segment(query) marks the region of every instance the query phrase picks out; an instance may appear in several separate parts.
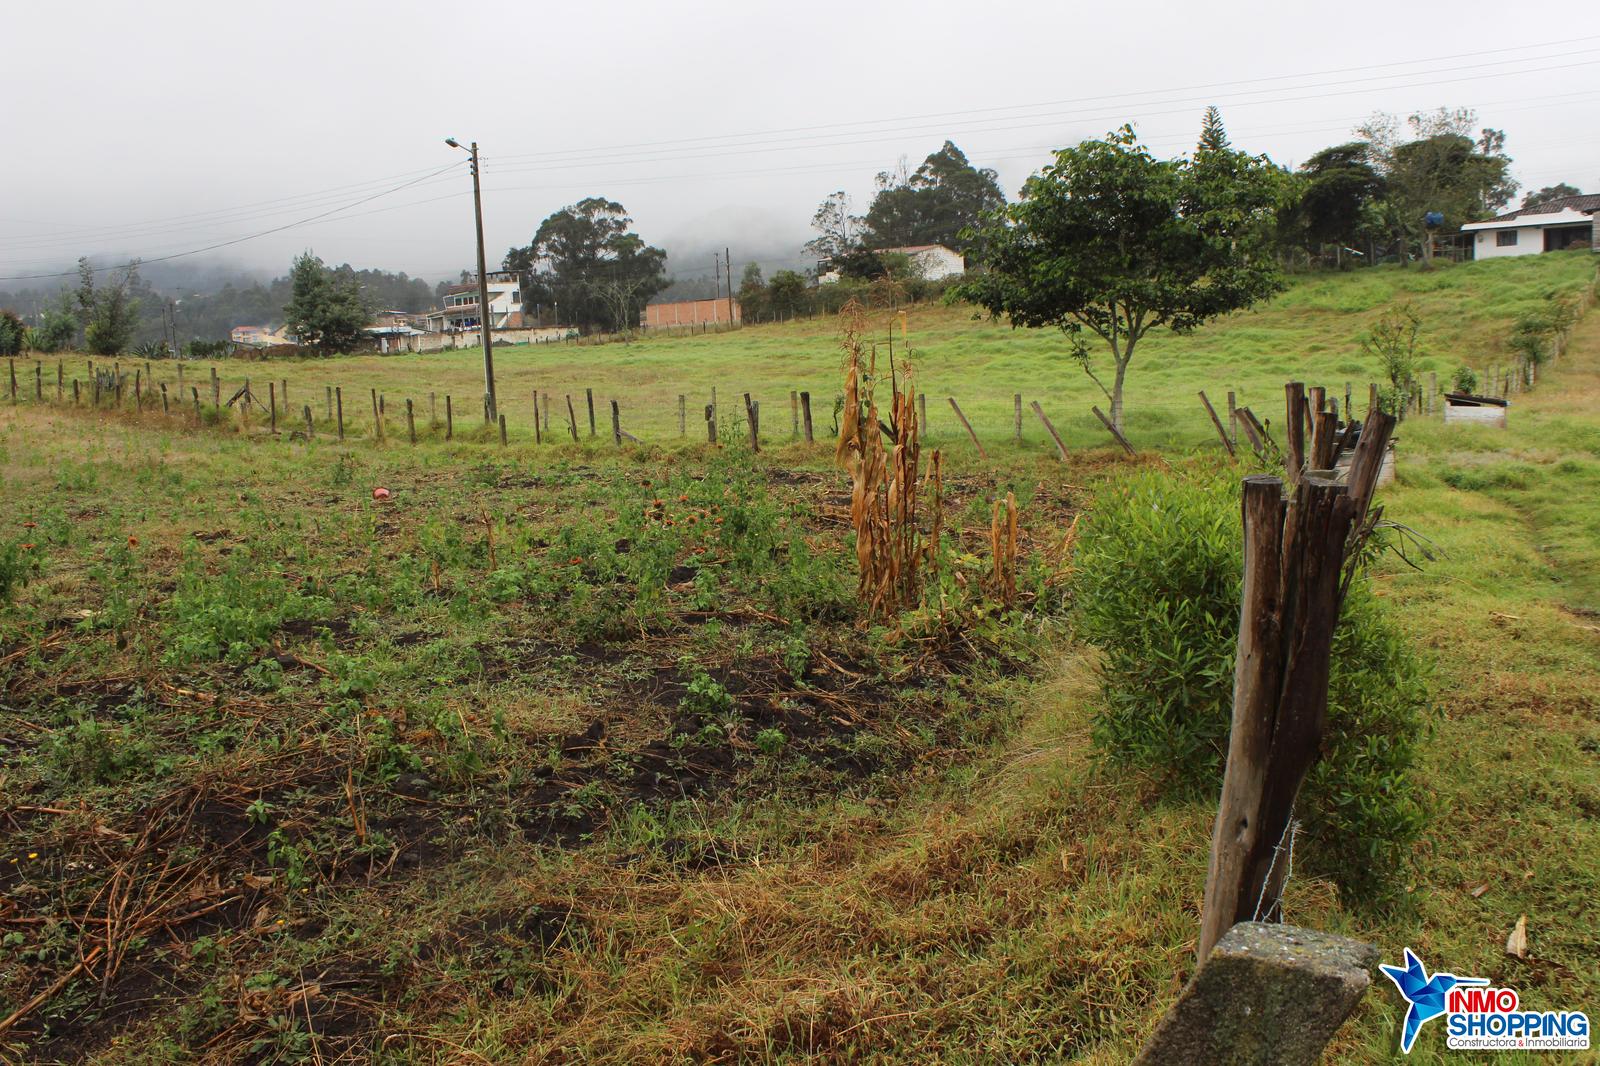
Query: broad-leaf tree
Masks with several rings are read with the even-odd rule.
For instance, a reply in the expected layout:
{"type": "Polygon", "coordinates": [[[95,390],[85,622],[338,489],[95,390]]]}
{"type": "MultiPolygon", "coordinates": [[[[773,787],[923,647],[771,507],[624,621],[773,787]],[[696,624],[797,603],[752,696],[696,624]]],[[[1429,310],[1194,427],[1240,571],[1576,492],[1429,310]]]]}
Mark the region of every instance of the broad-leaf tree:
{"type": "Polygon", "coordinates": [[[284,310],[286,325],[302,345],[313,347],[326,354],[352,350],[362,339],[362,331],[370,322],[371,310],[366,304],[354,273],[348,270],[337,272],[329,270],[320,258],[308,251],[295,260],[290,274],[291,296],[284,310]]]}
{"type": "MultiPolygon", "coordinates": [[[[1440,232],[1457,232],[1461,224],[1491,215],[1510,202],[1519,185],[1509,175],[1511,161],[1504,151],[1505,133],[1485,127],[1473,135],[1478,116],[1470,109],[1441,109],[1413,114],[1404,121],[1409,137],[1395,117],[1378,113],[1356,131],[1371,147],[1371,160],[1387,180],[1386,212],[1395,236],[1403,242],[1420,241],[1425,261],[1431,261],[1432,242],[1426,239],[1426,215],[1436,211],[1444,217],[1440,232]]],[[[1407,260],[1402,246],[1401,264],[1407,260]]]]}
{"type": "Polygon", "coordinates": [[[915,172],[881,172],[877,179],[878,191],[864,219],[868,248],[887,248],[939,243],[964,253],[973,250],[965,233],[978,225],[986,214],[1004,206],[1006,200],[994,170],[974,167],[954,143],[947,140],[938,151],[928,155],[915,172]]]}
{"type": "Polygon", "coordinates": [[[1372,161],[1370,146],[1360,141],[1325,148],[1309,158],[1298,170],[1301,193],[1295,212],[1296,218],[1306,238],[1315,246],[1331,243],[1341,246],[1354,243],[1371,217],[1372,206],[1383,197],[1387,185],[1372,161]]]}
{"type": "Polygon", "coordinates": [[[1067,335],[1070,354],[1109,399],[1113,425],[1122,428],[1126,373],[1140,341],[1153,329],[1187,333],[1214,318],[1249,306],[1285,287],[1269,246],[1270,231],[1286,185],[1285,174],[1264,159],[1224,149],[1199,152],[1194,159],[1158,160],[1139,144],[1130,126],[1056,153],[1055,162],[1027,181],[1019,201],[994,214],[984,230],[986,271],[961,287],[959,294],[1019,327],[1057,327],[1067,335]],[[1086,334],[1098,337],[1110,359],[1109,371],[1092,354],[1086,334]]]}
{"type": "Polygon", "coordinates": [[[102,286],[95,284],[93,269],[86,257],[79,259],[79,287],[76,294],[76,312],[83,327],[85,346],[92,354],[109,356],[119,354],[131,343],[138,324],[140,301],[131,294],[139,285],[137,260],[118,272],[110,273],[102,286]]]}
{"type": "Polygon", "coordinates": [[[851,213],[852,200],[844,190],[837,190],[826,197],[813,216],[812,227],[819,234],[805,245],[806,250],[820,259],[832,259],[845,256],[861,248],[863,220],[851,213]]]}
{"type": "Polygon", "coordinates": [[[1538,190],[1527,193],[1522,201],[1521,208],[1525,210],[1541,206],[1557,199],[1582,195],[1581,190],[1575,186],[1564,182],[1544,187],[1538,190]]]}
{"type": "Polygon", "coordinates": [[[523,302],[556,304],[560,318],[582,329],[616,331],[634,328],[647,301],[667,286],[664,250],[648,245],[630,228],[634,224],[621,203],[591,196],[551,214],[539,226],[528,246],[509,249],[502,266],[523,273],[523,302]]]}

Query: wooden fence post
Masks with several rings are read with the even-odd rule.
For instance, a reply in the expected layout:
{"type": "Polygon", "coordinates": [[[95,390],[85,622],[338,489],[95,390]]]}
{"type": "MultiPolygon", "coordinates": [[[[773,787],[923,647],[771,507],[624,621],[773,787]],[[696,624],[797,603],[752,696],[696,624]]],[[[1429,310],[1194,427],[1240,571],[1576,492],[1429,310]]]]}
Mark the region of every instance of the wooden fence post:
{"type": "Polygon", "coordinates": [[[57,403],[64,401],[64,389],[65,385],[64,372],[64,364],[58,359],[57,372],[57,403]]]}
{"type": "Polygon", "coordinates": [[[74,378],[72,381],[73,405],[76,407],[80,405],[80,391],[78,379],[74,378]]]}
{"type": "Polygon", "coordinates": [[[9,391],[10,399],[13,404],[17,404],[17,395],[18,391],[15,367],[15,360],[12,358],[8,358],[9,384],[9,391]]]}
{"type": "Polygon", "coordinates": [[[753,452],[760,452],[756,409],[752,402],[750,393],[746,392],[743,396],[747,414],[747,423],[751,447],[753,452]]]}
{"type": "Polygon", "coordinates": [[[704,413],[708,439],[709,444],[717,444],[717,430],[713,405],[707,404],[704,409],[704,413]]]}
{"type": "Polygon", "coordinates": [[[405,402],[409,442],[413,447],[416,443],[416,435],[414,421],[414,412],[412,399],[408,397],[405,402]]]}
{"type": "Polygon", "coordinates": [[[797,390],[791,390],[790,394],[792,427],[791,436],[792,439],[797,439],[800,435],[799,402],[799,395],[797,390]]]}
{"type": "Polygon", "coordinates": [[[926,436],[928,424],[925,393],[919,393],[917,398],[919,423],[918,430],[920,436],[926,436]]]}
{"type": "MultiPolygon", "coordinates": [[[[167,383],[162,382],[160,386],[161,390],[163,415],[169,414],[169,400],[167,383]]],[[[76,387],[74,401],[76,402],[76,387]]],[[[76,380],[73,385],[76,386],[76,380]]]]}
{"type": "Polygon", "coordinates": [[[1244,529],[1244,574],[1229,749],[1210,858],[1199,945],[1202,964],[1220,938],[1239,921],[1277,919],[1292,839],[1292,807],[1302,780],[1316,760],[1325,727],[1332,634],[1339,615],[1346,551],[1359,543],[1378,474],[1394,425],[1394,417],[1380,413],[1364,426],[1345,484],[1319,475],[1302,475],[1286,502],[1282,479],[1261,475],[1245,478],[1242,510],[1244,529]]]}
{"type": "Polygon", "coordinates": [[[194,413],[197,427],[201,424],[202,419],[201,400],[196,386],[190,386],[193,400],[194,413]]]}
{"type": "Polygon", "coordinates": [[[344,442],[345,436],[342,402],[342,387],[333,387],[337,432],[337,437],[340,442],[344,442]]]}
{"type": "MultiPolygon", "coordinates": [[[[576,420],[574,407],[571,395],[566,393],[566,402],[569,418],[569,426],[572,438],[575,443],[579,441],[579,435],[576,420]]],[[[682,421],[681,403],[683,398],[680,395],[680,425],[682,421]]]]}
{"type": "Polygon", "coordinates": [[[1123,434],[1100,409],[1097,405],[1093,407],[1093,412],[1121,446],[1129,456],[1136,455],[1135,450],[1123,434]]]}
{"type": "Polygon", "coordinates": [[[276,384],[269,381],[269,428],[272,433],[276,434],[277,408],[277,393],[276,384]]]}
{"type": "Polygon", "coordinates": [[[385,437],[380,405],[376,389],[370,389],[372,411],[374,416],[375,434],[375,440],[379,442],[383,441],[385,437]]]}
{"type": "Polygon", "coordinates": [[[585,388],[590,435],[592,437],[597,436],[595,410],[593,392],[592,388],[585,388]]]}
{"type": "Polygon", "coordinates": [[[36,383],[36,402],[43,402],[42,369],[42,362],[36,362],[35,385],[36,383]]]}
{"type": "Polygon", "coordinates": [[[1031,407],[1044,426],[1057,447],[1059,456],[1062,461],[1066,461],[1068,457],[1067,450],[1062,439],[1051,422],[1043,411],[1038,400],[1031,402],[1031,407]]]}
{"type": "Polygon", "coordinates": [[[446,393],[446,441],[453,440],[453,422],[452,399],[450,395],[446,393]]]}
{"type": "MultiPolygon", "coordinates": [[[[805,442],[810,443],[814,442],[813,423],[809,392],[802,390],[800,394],[803,433],[805,442]]],[[[714,405],[711,409],[714,417],[714,405]]]]}
{"type": "Polygon", "coordinates": [[[430,405],[429,430],[431,431],[436,428],[438,420],[437,415],[437,396],[436,392],[430,391],[429,395],[430,405]]]}
{"type": "MultiPolygon", "coordinates": [[[[1204,390],[1200,390],[1198,394],[1230,457],[1236,457],[1236,452],[1234,444],[1225,430],[1220,420],[1204,390]]],[[[1232,393],[1229,393],[1231,408],[1232,393]]]]}
{"type": "Polygon", "coordinates": [[[500,439],[500,441],[503,447],[507,446],[508,441],[506,417],[504,413],[497,413],[497,417],[500,439]]]}
{"type": "Polygon", "coordinates": [[[306,433],[307,441],[310,442],[314,436],[314,427],[312,413],[309,404],[303,406],[303,415],[306,427],[306,433]]]}
{"type": "Polygon", "coordinates": [[[210,378],[213,396],[213,406],[215,410],[220,410],[220,380],[217,373],[216,366],[210,368],[210,378]]]}
{"type": "Polygon", "coordinates": [[[1023,438],[1023,401],[1021,393],[1016,393],[1014,397],[1014,440],[1016,444],[1021,445],[1023,438]]]}
{"type": "Polygon", "coordinates": [[[947,398],[950,405],[959,421],[965,429],[976,448],[981,458],[987,460],[986,452],[959,406],[955,398],[952,396],[947,398]]]}
{"type": "Polygon", "coordinates": [[[533,405],[533,427],[535,430],[535,439],[536,445],[542,444],[543,434],[541,427],[540,412],[539,408],[540,402],[540,397],[539,390],[535,388],[532,395],[533,405]]]}
{"type": "Polygon", "coordinates": [[[622,442],[622,432],[620,426],[620,417],[619,402],[614,399],[610,401],[612,427],[615,446],[621,447],[622,442]]]}
{"type": "MultiPolygon", "coordinates": [[[[334,416],[334,407],[338,387],[329,386],[325,386],[325,417],[331,420],[334,416]]],[[[288,402],[286,396],[285,400],[286,408],[288,402]]]]}
{"type": "Polygon", "coordinates": [[[1304,384],[1300,382],[1290,382],[1285,385],[1286,406],[1284,462],[1287,482],[1291,488],[1297,484],[1305,468],[1305,441],[1306,397],[1304,384]]]}
{"type": "Polygon", "coordinates": [[[543,429],[544,433],[548,435],[550,428],[550,398],[548,392],[542,393],[542,407],[543,429]]]}
{"type": "Polygon", "coordinates": [[[678,394],[678,417],[680,432],[680,437],[686,436],[686,394],[678,394]]]}

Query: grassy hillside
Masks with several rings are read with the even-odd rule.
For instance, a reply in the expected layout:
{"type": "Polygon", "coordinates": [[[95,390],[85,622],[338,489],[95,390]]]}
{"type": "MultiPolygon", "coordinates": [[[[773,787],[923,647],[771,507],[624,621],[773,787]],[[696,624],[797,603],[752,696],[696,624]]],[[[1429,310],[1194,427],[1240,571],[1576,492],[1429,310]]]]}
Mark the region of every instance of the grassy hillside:
{"type": "MultiPolygon", "coordinates": [[[[1379,308],[1404,297],[1419,306],[1436,368],[1502,362],[1506,323],[1550,289],[1590,279],[1595,259],[1574,254],[1307,280],[1266,309],[1150,346],[1133,372],[1129,434],[1175,447],[1126,461],[1078,416],[1060,419],[1081,451],[1058,464],[1031,423],[1022,454],[1000,445],[987,465],[957,443],[948,480],[952,603],[975,604],[993,496],[1011,490],[1022,502],[1024,612],[980,617],[953,639],[921,617],[896,634],[857,624],[844,477],[827,467],[829,445],[774,447],[752,464],[735,448],[644,449],[459,440],[408,447],[392,406],[389,443],[288,440],[130,415],[0,403],[0,560],[29,578],[0,609],[0,1015],[43,997],[0,1041],[0,1057],[38,1061],[654,1062],[658,1061],[1127,1062],[1191,971],[1214,804],[1165,801],[1152,781],[1098,763],[1088,735],[1097,699],[1092,654],[1071,639],[1066,530],[1094,487],[1136,466],[1218,463],[1194,389],[1235,387],[1277,420],[1284,378],[1365,382],[1356,339],[1379,308]]],[[[1374,574],[1380,595],[1434,664],[1438,720],[1422,768],[1435,809],[1396,906],[1371,909],[1297,868],[1285,902],[1289,920],[1420,952],[1430,966],[1492,977],[1540,1007],[1600,1005],[1600,821],[1600,312],[1592,311],[1536,391],[1516,396],[1507,431],[1406,420],[1397,484],[1380,495],[1388,516],[1431,538],[1440,556],[1419,572],[1386,558],[1374,574]],[[1530,957],[1505,956],[1506,933],[1526,914],[1530,957]]],[[[678,384],[770,395],[786,438],[788,387],[832,395],[836,361],[832,324],[818,321],[695,339],[505,352],[506,408],[535,381],[622,395],[632,431],[674,438],[678,384]]],[[[992,441],[1008,436],[1012,390],[1065,410],[1093,400],[1051,336],[1010,332],[941,308],[912,313],[929,394],[954,391],[992,441]]],[[[475,385],[470,354],[247,367],[289,379],[297,404],[322,380],[403,397],[475,385]]],[[[1330,1062],[1396,1062],[1400,1006],[1384,986],[1340,1035],[1330,1062]]],[[[1431,1029],[1407,1061],[1454,1062],[1431,1029]]]]}
{"type": "MultiPolygon", "coordinates": [[[[1189,337],[1152,334],[1136,354],[1128,386],[1127,434],[1140,447],[1187,447],[1212,439],[1212,429],[1194,393],[1203,387],[1218,405],[1233,388],[1242,403],[1277,412],[1283,383],[1293,377],[1341,391],[1349,382],[1360,395],[1377,370],[1362,354],[1359,341],[1374,317],[1391,303],[1412,302],[1424,318],[1425,367],[1446,380],[1459,364],[1486,368],[1505,360],[1504,342],[1511,320],[1552,290],[1581,283],[1593,275],[1593,256],[1575,253],[1469,263],[1435,271],[1384,269],[1302,279],[1275,301],[1203,328],[1189,337]]],[[[778,442],[790,435],[789,391],[809,390],[821,429],[832,425],[832,400],[839,392],[838,323],[829,317],[700,337],[678,337],[599,346],[532,346],[496,350],[500,402],[516,438],[531,438],[532,391],[537,387],[557,398],[552,428],[563,434],[564,396],[571,393],[586,434],[583,389],[594,388],[598,402],[620,401],[624,428],[649,441],[671,443],[677,439],[677,395],[688,395],[691,440],[705,440],[699,413],[715,387],[726,410],[733,411],[746,391],[763,404],[763,434],[778,442]]],[[[1107,401],[1066,355],[1065,339],[1055,330],[1021,330],[974,319],[967,308],[918,307],[908,313],[921,390],[927,394],[931,434],[958,451],[971,451],[944,397],[955,396],[981,436],[998,442],[1012,436],[1013,393],[1041,402],[1071,447],[1101,446],[1108,439],[1089,409],[1107,401]]],[[[464,425],[481,424],[482,353],[460,352],[273,364],[259,372],[288,378],[296,405],[320,398],[327,384],[345,388],[347,417],[364,427],[371,423],[369,388],[387,394],[392,434],[408,395],[426,413],[428,392],[453,394],[464,425]]],[[[1027,448],[1049,451],[1047,435],[1030,410],[1023,421],[1027,448]]],[[[873,313],[886,357],[892,314],[873,313]]],[[[224,375],[232,383],[246,371],[228,366],[224,375]]]]}

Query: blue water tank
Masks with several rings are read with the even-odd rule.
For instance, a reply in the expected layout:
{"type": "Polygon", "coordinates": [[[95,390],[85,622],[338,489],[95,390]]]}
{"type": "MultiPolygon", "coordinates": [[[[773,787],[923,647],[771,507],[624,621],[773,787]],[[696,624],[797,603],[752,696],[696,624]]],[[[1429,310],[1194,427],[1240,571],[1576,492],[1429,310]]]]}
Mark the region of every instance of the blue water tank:
{"type": "Polygon", "coordinates": [[[1431,228],[1437,228],[1444,223],[1444,217],[1442,213],[1437,211],[1430,211],[1425,214],[1424,219],[1426,227],[1431,228]]]}

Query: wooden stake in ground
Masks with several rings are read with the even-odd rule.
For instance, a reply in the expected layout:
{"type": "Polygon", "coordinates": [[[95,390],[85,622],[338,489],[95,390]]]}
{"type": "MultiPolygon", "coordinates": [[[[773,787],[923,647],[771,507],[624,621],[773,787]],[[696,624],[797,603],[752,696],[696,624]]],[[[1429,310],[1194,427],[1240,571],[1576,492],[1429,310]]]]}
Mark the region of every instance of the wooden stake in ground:
{"type": "MultiPolygon", "coordinates": [[[[334,405],[338,388],[331,386],[325,386],[325,417],[332,420],[334,413],[334,405]]],[[[287,408],[287,395],[285,398],[286,410],[287,408]]]]}
{"type": "Polygon", "coordinates": [[[73,403],[75,407],[80,406],[80,389],[78,380],[74,378],[72,382],[73,403]]]}
{"type": "Polygon", "coordinates": [[[592,387],[585,389],[590,434],[591,438],[597,436],[595,409],[593,393],[592,387]]]}
{"type": "Polygon", "coordinates": [[[9,382],[9,391],[10,399],[13,404],[17,404],[17,396],[18,392],[17,381],[14,359],[8,358],[9,382]]]}
{"type": "Polygon", "coordinates": [[[384,440],[383,422],[377,394],[374,387],[370,391],[375,431],[375,440],[379,442],[384,440]]]}
{"type": "Polygon", "coordinates": [[[269,427],[271,432],[276,433],[277,407],[277,391],[275,383],[269,381],[269,427]]]}
{"type": "MultiPolygon", "coordinates": [[[[169,402],[167,384],[163,381],[160,386],[161,390],[163,414],[165,415],[169,413],[169,402]]],[[[74,381],[74,401],[76,404],[76,381],[74,381]]]]}
{"type": "Polygon", "coordinates": [[[447,441],[453,439],[453,422],[452,399],[448,393],[445,398],[446,412],[446,437],[447,441]]]}
{"type": "Polygon", "coordinates": [[[310,442],[314,436],[314,429],[312,413],[309,405],[304,405],[303,410],[303,415],[306,427],[306,433],[307,441],[310,442]]]}
{"type": "Polygon", "coordinates": [[[752,452],[760,452],[758,432],[758,425],[756,411],[751,399],[750,393],[746,392],[743,396],[747,414],[747,425],[752,452]]]}
{"type": "Polygon", "coordinates": [[[621,447],[622,442],[622,433],[620,425],[620,417],[619,404],[617,400],[610,401],[612,427],[615,446],[621,447]]]}
{"type": "Polygon", "coordinates": [[[542,444],[543,435],[540,422],[539,405],[540,402],[539,391],[535,389],[532,396],[533,402],[533,427],[535,430],[535,439],[536,445],[542,444]]]}
{"type": "Polygon", "coordinates": [[[201,403],[197,387],[191,386],[196,427],[200,425],[202,420],[201,403]]]}
{"type": "Polygon", "coordinates": [[[1358,552],[1370,528],[1367,517],[1378,471],[1395,423],[1392,416],[1379,413],[1365,426],[1350,468],[1348,485],[1318,475],[1303,475],[1287,502],[1282,479],[1257,475],[1245,479],[1242,509],[1244,529],[1244,577],[1228,757],[1213,840],[1199,943],[1199,959],[1202,963],[1223,934],[1241,920],[1279,920],[1282,887],[1287,876],[1294,831],[1292,808],[1301,783],[1317,758],[1325,726],[1332,637],[1342,603],[1347,553],[1358,552]]]}
{"type": "Polygon", "coordinates": [[[498,422],[500,441],[503,447],[507,445],[508,441],[506,417],[504,413],[498,413],[498,422]]]}
{"type": "Polygon", "coordinates": [[[1291,487],[1297,484],[1305,466],[1305,438],[1306,402],[1305,385],[1300,382],[1290,382],[1285,385],[1286,406],[1284,462],[1287,482],[1291,487]]]}
{"type": "Polygon", "coordinates": [[[408,397],[405,402],[409,442],[413,447],[416,443],[416,435],[414,421],[413,401],[408,397]]]}
{"type": "Polygon", "coordinates": [[[1059,458],[1063,461],[1067,461],[1068,455],[1064,443],[1058,432],[1043,411],[1039,401],[1032,401],[1031,406],[1036,415],[1044,426],[1057,447],[1059,458]]]}
{"type": "MultiPolygon", "coordinates": [[[[810,395],[808,391],[800,391],[800,399],[804,439],[806,443],[813,443],[814,439],[813,424],[810,402],[810,395]]],[[[714,417],[714,405],[711,409],[714,417]]]]}
{"type": "Polygon", "coordinates": [[[1129,456],[1136,455],[1135,450],[1123,434],[1114,425],[1098,406],[1093,406],[1093,412],[1122,447],[1129,456]]]}
{"type": "MultiPolygon", "coordinates": [[[[1204,390],[1200,390],[1198,394],[1222,442],[1230,457],[1234,457],[1236,453],[1234,444],[1225,430],[1204,390]]],[[[1232,393],[1229,393],[1231,408],[1232,393]]]]}
{"type": "Polygon", "coordinates": [[[955,398],[952,396],[947,398],[950,405],[975,446],[981,458],[987,460],[986,452],[959,406],[955,398]]]}
{"type": "MultiPolygon", "coordinates": [[[[579,441],[579,435],[576,420],[574,407],[571,395],[566,393],[566,403],[569,419],[569,426],[572,438],[575,443],[579,441]]],[[[681,402],[683,398],[680,395],[680,425],[683,421],[682,417],[681,402]]]]}
{"type": "Polygon", "coordinates": [[[342,399],[342,387],[334,387],[333,392],[337,422],[337,436],[339,441],[343,442],[345,438],[345,432],[343,416],[342,399]]]}
{"type": "Polygon", "coordinates": [[[1023,438],[1023,403],[1022,394],[1014,394],[1014,440],[1017,445],[1021,445],[1023,438]]]}
{"type": "Polygon", "coordinates": [[[680,432],[680,437],[686,436],[686,394],[678,394],[678,417],[680,432]]]}
{"type": "Polygon", "coordinates": [[[926,401],[926,397],[924,393],[918,393],[918,415],[919,423],[918,428],[919,436],[925,436],[927,432],[928,421],[927,416],[926,401]]]}
{"type": "Polygon", "coordinates": [[[704,409],[704,414],[707,432],[708,443],[717,444],[717,432],[714,409],[713,405],[707,404],[704,409]]]}

